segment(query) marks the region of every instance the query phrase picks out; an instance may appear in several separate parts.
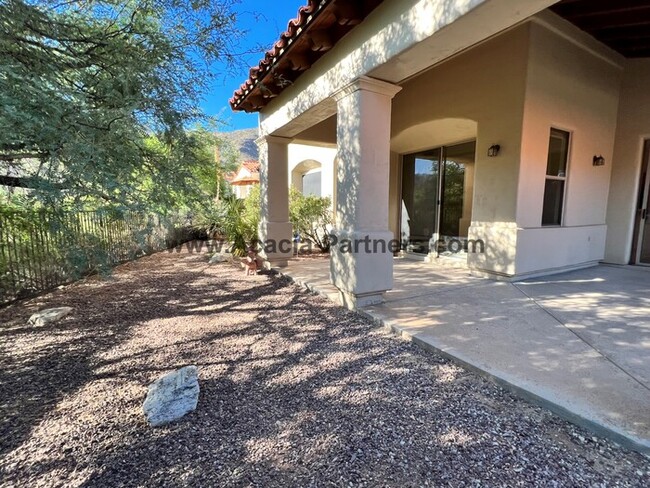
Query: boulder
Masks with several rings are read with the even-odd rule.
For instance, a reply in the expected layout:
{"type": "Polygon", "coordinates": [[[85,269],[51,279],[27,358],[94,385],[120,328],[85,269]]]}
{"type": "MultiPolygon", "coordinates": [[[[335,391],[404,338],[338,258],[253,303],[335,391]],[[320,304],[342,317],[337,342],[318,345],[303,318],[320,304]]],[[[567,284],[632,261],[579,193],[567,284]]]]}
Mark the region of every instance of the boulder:
{"type": "Polygon", "coordinates": [[[195,410],[198,402],[199,391],[198,376],[198,370],[196,366],[186,366],[161,377],[148,387],[148,393],[143,405],[144,414],[148,423],[153,427],[161,426],[174,421],[195,410]]]}
{"type": "Polygon", "coordinates": [[[229,261],[230,260],[230,256],[224,253],[216,253],[209,259],[209,264],[215,264],[229,261]]]}
{"type": "Polygon", "coordinates": [[[62,318],[70,313],[74,309],[70,307],[57,307],[59,308],[54,308],[43,310],[34,314],[29,318],[28,323],[29,325],[38,326],[42,326],[56,321],[62,318]]]}

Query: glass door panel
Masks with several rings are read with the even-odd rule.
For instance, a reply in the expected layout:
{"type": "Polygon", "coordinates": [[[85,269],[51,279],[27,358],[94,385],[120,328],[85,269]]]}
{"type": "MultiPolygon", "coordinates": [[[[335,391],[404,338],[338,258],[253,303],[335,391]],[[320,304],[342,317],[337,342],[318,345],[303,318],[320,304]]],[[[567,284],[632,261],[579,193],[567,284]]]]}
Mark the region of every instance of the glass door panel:
{"type": "Polygon", "coordinates": [[[429,151],[404,156],[402,176],[402,208],[401,223],[402,247],[405,251],[426,255],[429,251],[429,242],[437,227],[437,212],[439,177],[440,159],[440,148],[429,151]]]}
{"type": "Polygon", "coordinates": [[[471,210],[471,196],[466,196],[467,167],[474,164],[475,154],[475,141],[444,148],[444,172],[442,186],[442,194],[440,228],[440,234],[441,238],[467,237],[466,225],[461,227],[462,220],[471,210]]]}
{"type": "Polygon", "coordinates": [[[641,240],[639,254],[639,263],[647,265],[650,265],[650,179],[650,173],[648,170],[650,166],[650,141],[646,141],[644,153],[645,160],[644,165],[645,170],[643,175],[642,183],[644,183],[644,193],[640,213],[640,218],[641,240]]]}
{"type": "Polygon", "coordinates": [[[650,162],[650,140],[645,142],[638,193],[634,228],[631,263],[636,264],[650,265],[650,162]]]}
{"type": "Polygon", "coordinates": [[[420,254],[429,254],[432,239],[448,239],[467,236],[467,229],[471,220],[473,180],[473,167],[475,156],[475,141],[452,146],[437,148],[423,152],[403,156],[402,177],[401,239],[403,251],[420,254]]]}

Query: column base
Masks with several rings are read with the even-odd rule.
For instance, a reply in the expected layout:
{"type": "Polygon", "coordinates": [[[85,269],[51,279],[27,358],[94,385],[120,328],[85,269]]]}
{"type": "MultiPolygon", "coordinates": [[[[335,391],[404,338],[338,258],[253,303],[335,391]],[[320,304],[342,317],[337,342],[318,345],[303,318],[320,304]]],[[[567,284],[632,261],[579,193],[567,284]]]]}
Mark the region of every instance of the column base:
{"type": "Polygon", "coordinates": [[[261,222],[260,236],[262,241],[263,250],[260,254],[265,262],[265,267],[269,268],[274,267],[287,267],[289,259],[293,256],[292,225],[290,222],[261,222]]]}
{"type": "Polygon", "coordinates": [[[340,290],[342,303],[349,308],[354,308],[383,303],[383,293],[393,287],[393,256],[391,247],[393,238],[393,233],[389,231],[345,231],[337,230],[333,232],[336,239],[336,245],[332,246],[330,262],[330,281],[340,290]]]}
{"type": "Polygon", "coordinates": [[[340,300],[342,305],[348,309],[353,310],[364,307],[383,303],[385,301],[384,296],[384,292],[379,292],[367,294],[354,294],[342,291],[339,291],[340,300]]]}

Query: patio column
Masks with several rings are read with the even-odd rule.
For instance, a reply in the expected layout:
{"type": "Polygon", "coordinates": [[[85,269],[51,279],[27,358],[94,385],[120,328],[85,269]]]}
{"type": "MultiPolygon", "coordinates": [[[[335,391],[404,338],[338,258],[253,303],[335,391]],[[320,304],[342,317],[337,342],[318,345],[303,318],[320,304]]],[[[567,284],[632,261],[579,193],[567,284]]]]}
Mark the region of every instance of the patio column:
{"type": "Polygon", "coordinates": [[[256,141],[259,149],[260,174],[261,213],[259,236],[264,248],[262,255],[269,267],[283,267],[287,265],[293,251],[292,242],[292,226],[289,220],[288,155],[288,145],[292,139],[274,136],[263,136],[256,141]]]}
{"type": "Polygon", "coordinates": [[[401,87],[367,77],[361,77],[334,95],[337,105],[337,137],[338,155],[336,201],[336,227],[333,232],[337,244],[332,247],[330,265],[331,281],[340,291],[343,304],[351,309],[382,302],[384,292],[393,287],[393,257],[390,247],[393,236],[388,224],[389,196],[390,144],[391,107],[392,99],[401,87]]]}

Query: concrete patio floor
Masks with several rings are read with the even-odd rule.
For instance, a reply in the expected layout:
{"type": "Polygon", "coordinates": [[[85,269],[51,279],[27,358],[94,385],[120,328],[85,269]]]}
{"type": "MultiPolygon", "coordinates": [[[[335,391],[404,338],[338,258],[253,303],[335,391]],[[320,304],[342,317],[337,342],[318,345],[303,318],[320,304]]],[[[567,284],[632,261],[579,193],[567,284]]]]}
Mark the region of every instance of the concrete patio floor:
{"type": "MultiPolygon", "coordinates": [[[[574,422],[636,450],[650,454],[650,268],[602,266],[515,283],[499,282],[470,276],[466,269],[436,266],[404,259],[395,259],[394,289],[387,293],[385,303],[360,310],[381,324],[425,347],[452,358],[490,377],[500,384],[574,422]]],[[[338,292],[329,282],[329,261],[325,259],[293,260],[281,273],[337,302],[338,292]]]]}

